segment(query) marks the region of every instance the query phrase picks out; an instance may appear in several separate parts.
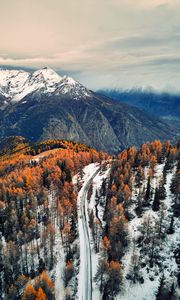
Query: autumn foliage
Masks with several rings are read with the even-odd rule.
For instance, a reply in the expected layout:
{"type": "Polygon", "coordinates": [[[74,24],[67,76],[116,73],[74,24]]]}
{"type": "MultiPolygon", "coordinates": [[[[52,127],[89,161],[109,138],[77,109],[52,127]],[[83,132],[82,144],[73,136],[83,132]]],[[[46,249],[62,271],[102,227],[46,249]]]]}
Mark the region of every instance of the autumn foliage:
{"type": "Polygon", "coordinates": [[[24,287],[23,299],[53,299],[54,284],[45,271],[53,270],[55,260],[54,246],[55,244],[55,233],[58,227],[61,236],[67,258],[66,274],[68,279],[73,269],[71,244],[77,236],[77,194],[72,183],[72,176],[76,173],[80,172],[84,166],[92,162],[100,161],[107,158],[106,153],[101,153],[82,144],[64,141],[46,141],[33,146],[25,145],[17,146],[13,149],[3,150],[3,154],[0,157],[0,230],[5,242],[4,244],[0,243],[0,264],[2,271],[2,285],[4,294],[8,293],[10,287],[12,295],[20,296],[22,288],[24,287]],[[35,284],[31,284],[31,280],[35,280],[35,284]],[[27,280],[22,280],[23,275],[27,280]]]}

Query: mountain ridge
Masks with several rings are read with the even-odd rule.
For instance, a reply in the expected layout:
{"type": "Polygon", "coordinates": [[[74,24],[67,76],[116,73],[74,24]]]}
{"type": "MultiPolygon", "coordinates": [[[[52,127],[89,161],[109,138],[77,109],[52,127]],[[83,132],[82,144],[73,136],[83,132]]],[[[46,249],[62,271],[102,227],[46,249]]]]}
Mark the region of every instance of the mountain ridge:
{"type": "Polygon", "coordinates": [[[105,95],[116,100],[118,100],[122,102],[142,109],[148,112],[157,116],[157,117],[161,117],[165,119],[169,119],[180,120],[180,95],[176,94],[172,94],[167,92],[161,92],[161,93],[156,91],[151,88],[147,89],[138,88],[136,89],[123,90],[119,89],[109,89],[99,90],[98,93],[105,95]]]}
{"type": "Polygon", "coordinates": [[[31,72],[20,70],[8,70],[0,69],[0,95],[6,99],[10,99],[12,103],[20,101],[27,95],[37,91],[41,93],[49,94],[53,93],[58,94],[65,94],[76,89],[76,96],[86,95],[87,96],[91,93],[84,87],[78,82],[72,78],[68,76],[61,76],[52,69],[47,67],[31,72]]]}
{"type": "MultiPolygon", "coordinates": [[[[140,109],[134,107],[98,94],[88,89],[70,77],[65,76],[61,77],[51,69],[47,68],[35,72],[30,75],[26,72],[27,83],[18,83],[22,89],[17,91],[11,81],[11,92],[15,91],[15,102],[13,96],[11,99],[2,97],[0,113],[0,138],[15,135],[23,136],[27,139],[34,141],[38,141],[46,139],[66,139],[84,143],[103,151],[116,152],[133,144],[138,146],[144,142],[156,139],[173,139],[174,135],[174,127],[140,109]],[[33,79],[32,86],[28,83],[33,79]],[[26,88],[28,87],[28,94],[26,88]]],[[[8,87],[7,81],[4,87],[8,87]]],[[[1,84],[3,79],[0,79],[1,84]]],[[[3,85],[0,85],[1,90],[3,85]]]]}

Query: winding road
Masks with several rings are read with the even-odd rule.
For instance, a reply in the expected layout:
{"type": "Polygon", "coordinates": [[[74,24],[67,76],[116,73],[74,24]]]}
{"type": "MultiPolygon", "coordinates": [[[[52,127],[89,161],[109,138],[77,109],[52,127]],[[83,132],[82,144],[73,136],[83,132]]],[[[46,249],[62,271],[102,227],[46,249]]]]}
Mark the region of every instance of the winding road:
{"type": "Polygon", "coordinates": [[[87,211],[88,209],[88,205],[87,194],[91,183],[93,179],[98,173],[100,168],[98,168],[89,176],[87,180],[82,187],[80,192],[79,199],[80,208],[79,217],[79,225],[80,233],[79,231],[80,239],[80,280],[79,285],[80,291],[79,296],[79,300],[92,300],[92,265],[91,250],[89,232],[89,226],[87,217],[88,213],[87,211]]]}

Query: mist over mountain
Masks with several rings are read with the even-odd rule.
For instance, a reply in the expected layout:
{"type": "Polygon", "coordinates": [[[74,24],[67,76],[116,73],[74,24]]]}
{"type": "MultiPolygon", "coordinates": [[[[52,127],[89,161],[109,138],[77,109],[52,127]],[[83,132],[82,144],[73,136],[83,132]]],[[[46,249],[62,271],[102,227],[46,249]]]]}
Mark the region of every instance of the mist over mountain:
{"type": "Polygon", "coordinates": [[[97,91],[99,92],[99,93],[107,96],[113,99],[115,99],[127,104],[140,108],[158,117],[161,117],[167,120],[176,120],[180,121],[180,94],[173,94],[166,92],[157,93],[157,92],[152,89],[150,89],[145,90],[139,88],[137,89],[126,90],[114,89],[106,89],[97,91]]]}

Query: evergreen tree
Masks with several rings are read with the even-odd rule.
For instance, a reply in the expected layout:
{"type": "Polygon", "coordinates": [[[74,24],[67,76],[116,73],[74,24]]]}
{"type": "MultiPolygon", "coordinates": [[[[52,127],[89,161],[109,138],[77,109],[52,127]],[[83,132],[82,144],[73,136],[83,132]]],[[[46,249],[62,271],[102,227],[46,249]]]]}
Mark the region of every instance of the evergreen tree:
{"type": "Polygon", "coordinates": [[[160,204],[159,191],[157,187],[155,191],[154,200],[152,206],[153,211],[158,211],[160,206],[160,204]]]}
{"type": "Polygon", "coordinates": [[[163,300],[163,293],[162,293],[164,285],[164,272],[160,280],[160,282],[156,296],[156,300],[163,300]]]}
{"type": "Polygon", "coordinates": [[[139,217],[143,216],[142,215],[143,210],[142,205],[143,207],[142,203],[143,205],[142,200],[142,195],[139,191],[139,193],[137,197],[137,205],[135,209],[137,216],[139,217]]]}
{"type": "Polygon", "coordinates": [[[160,185],[158,190],[159,198],[160,200],[164,200],[166,197],[166,191],[164,185],[165,181],[164,183],[164,180],[161,180],[160,185]]]}
{"type": "Polygon", "coordinates": [[[151,198],[151,179],[149,175],[148,179],[147,186],[144,198],[144,206],[149,206],[151,198]]]}
{"type": "Polygon", "coordinates": [[[168,234],[173,234],[175,230],[174,229],[174,217],[172,214],[170,225],[167,231],[168,234]]]}
{"type": "Polygon", "coordinates": [[[94,279],[97,285],[99,285],[99,289],[101,293],[103,290],[104,285],[105,281],[105,279],[108,269],[108,265],[107,261],[103,258],[101,259],[100,259],[98,263],[98,267],[97,272],[94,279]]]}
{"type": "Polygon", "coordinates": [[[174,282],[173,282],[170,289],[169,294],[169,299],[171,300],[175,300],[174,296],[175,292],[175,287],[174,282]]]}
{"type": "Polygon", "coordinates": [[[175,217],[179,217],[180,215],[180,171],[177,171],[175,175],[173,177],[170,188],[172,193],[174,194],[173,206],[174,214],[175,217]]]}

